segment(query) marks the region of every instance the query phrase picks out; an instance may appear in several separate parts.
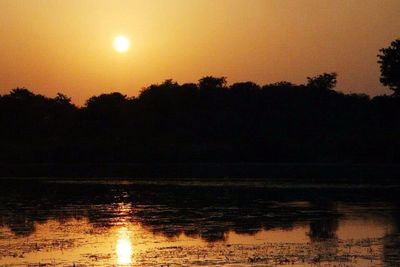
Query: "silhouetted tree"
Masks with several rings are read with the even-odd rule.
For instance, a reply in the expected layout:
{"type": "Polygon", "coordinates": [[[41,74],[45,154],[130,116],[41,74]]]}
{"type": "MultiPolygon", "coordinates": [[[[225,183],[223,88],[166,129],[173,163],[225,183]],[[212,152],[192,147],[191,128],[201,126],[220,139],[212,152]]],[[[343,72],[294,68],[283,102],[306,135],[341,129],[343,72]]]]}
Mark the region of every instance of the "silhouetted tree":
{"type": "Polygon", "coordinates": [[[202,78],[199,80],[199,86],[200,90],[204,91],[208,91],[217,89],[221,89],[225,87],[227,82],[226,79],[226,77],[218,77],[218,78],[211,76],[207,76],[202,78]]]}
{"type": "Polygon", "coordinates": [[[335,88],[337,81],[337,74],[334,72],[330,73],[324,73],[314,77],[307,77],[307,87],[314,89],[327,90],[332,90],[335,88]]]}
{"type": "Polygon", "coordinates": [[[117,92],[112,92],[114,93],[106,94],[102,94],[98,96],[94,96],[90,98],[86,101],[86,107],[90,109],[93,108],[118,108],[119,106],[127,101],[127,96],[117,92]]]}
{"type": "Polygon", "coordinates": [[[255,83],[249,81],[247,82],[243,82],[235,83],[233,84],[229,87],[232,92],[242,94],[249,94],[254,93],[261,88],[260,87],[260,86],[255,83]]]}
{"type": "Polygon", "coordinates": [[[193,91],[193,92],[198,90],[198,88],[197,84],[193,83],[186,83],[181,85],[182,89],[187,90],[193,91]]]}
{"type": "Polygon", "coordinates": [[[142,89],[139,95],[139,99],[144,102],[150,105],[171,105],[167,108],[172,108],[171,104],[172,105],[178,103],[176,102],[181,102],[194,94],[197,90],[197,86],[194,84],[186,84],[183,86],[181,86],[176,82],[171,79],[167,79],[162,84],[152,85],[146,88],[142,89]]]}
{"type": "Polygon", "coordinates": [[[389,47],[380,49],[380,54],[378,54],[378,58],[379,58],[378,62],[380,65],[381,76],[380,79],[381,83],[385,86],[387,86],[393,91],[396,96],[400,95],[400,39],[396,39],[398,40],[393,41],[389,47]]]}
{"type": "Polygon", "coordinates": [[[54,99],[54,101],[58,104],[64,105],[68,105],[71,104],[71,98],[70,98],[65,95],[61,93],[57,93],[57,95],[54,99]]]}
{"type": "Polygon", "coordinates": [[[35,94],[28,90],[29,89],[23,88],[15,88],[14,90],[13,88],[8,96],[10,98],[22,100],[31,99],[35,97],[35,94]]]}
{"type": "Polygon", "coordinates": [[[287,81],[279,81],[281,82],[271,83],[273,84],[268,84],[264,86],[263,85],[263,89],[276,88],[292,88],[296,86],[292,83],[287,81]]]}

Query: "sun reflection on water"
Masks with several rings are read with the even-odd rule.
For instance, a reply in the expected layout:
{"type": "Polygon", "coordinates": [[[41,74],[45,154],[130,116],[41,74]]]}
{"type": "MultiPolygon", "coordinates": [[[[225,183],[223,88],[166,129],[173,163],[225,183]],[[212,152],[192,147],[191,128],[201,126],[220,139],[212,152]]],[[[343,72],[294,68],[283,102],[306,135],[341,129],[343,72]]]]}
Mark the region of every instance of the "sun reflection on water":
{"type": "Polygon", "coordinates": [[[117,261],[119,265],[130,265],[132,262],[132,255],[133,253],[132,248],[132,244],[130,239],[129,232],[127,228],[123,227],[124,228],[119,229],[118,234],[117,244],[116,245],[117,261]]]}

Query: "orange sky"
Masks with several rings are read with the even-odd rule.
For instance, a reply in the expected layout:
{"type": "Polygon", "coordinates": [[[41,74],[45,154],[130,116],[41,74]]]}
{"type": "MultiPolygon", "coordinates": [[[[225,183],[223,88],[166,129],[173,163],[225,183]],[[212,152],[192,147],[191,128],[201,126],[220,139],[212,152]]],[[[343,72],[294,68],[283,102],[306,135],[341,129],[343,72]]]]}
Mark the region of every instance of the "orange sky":
{"type": "Polygon", "coordinates": [[[339,90],[346,92],[362,92],[372,95],[388,93],[379,83],[379,69],[376,56],[380,48],[388,46],[392,40],[400,37],[400,0],[147,0],[0,0],[0,95],[18,86],[25,87],[37,93],[53,96],[58,92],[62,92],[73,98],[74,103],[82,104],[90,96],[105,92],[119,91],[128,95],[136,95],[142,87],[171,78],[181,82],[195,82],[204,75],[227,76],[230,83],[249,80],[262,84],[285,80],[300,83],[305,82],[305,78],[323,72],[339,72],[339,90]],[[127,53],[119,54],[113,48],[113,39],[120,34],[126,35],[131,40],[131,48],[127,53]]]}

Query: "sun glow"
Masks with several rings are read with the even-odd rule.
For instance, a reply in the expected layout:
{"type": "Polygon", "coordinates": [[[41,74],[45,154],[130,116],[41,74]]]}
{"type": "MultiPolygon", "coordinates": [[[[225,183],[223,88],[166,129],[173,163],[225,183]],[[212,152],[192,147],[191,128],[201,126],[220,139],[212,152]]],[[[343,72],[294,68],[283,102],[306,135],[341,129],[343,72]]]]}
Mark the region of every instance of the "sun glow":
{"type": "Polygon", "coordinates": [[[129,39],[124,36],[119,36],[115,38],[114,43],[114,48],[117,52],[121,53],[125,52],[129,49],[130,45],[129,39]]]}
{"type": "Polygon", "coordinates": [[[125,228],[121,228],[118,232],[119,236],[117,242],[116,249],[117,257],[117,261],[119,265],[130,265],[132,262],[132,253],[133,255],[132,248],[132,244],[130,239],[128,230],[125,228]]]}

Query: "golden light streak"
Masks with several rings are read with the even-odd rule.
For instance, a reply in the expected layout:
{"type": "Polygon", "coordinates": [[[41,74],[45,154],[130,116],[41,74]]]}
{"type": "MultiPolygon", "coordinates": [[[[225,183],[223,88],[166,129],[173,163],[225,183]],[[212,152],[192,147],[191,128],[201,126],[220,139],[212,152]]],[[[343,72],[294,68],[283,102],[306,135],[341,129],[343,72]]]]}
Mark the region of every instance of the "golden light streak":
{"type": "Polygon", "coordinates": [[[118,232],[119,237],[118,238],[116,248],[117,259],[117,263],[120,265],[130,265],[132,262],[132,255],[133,253],[131,240],[130,239],[128,230],[125,228],[121,228],[118,232]]]}

